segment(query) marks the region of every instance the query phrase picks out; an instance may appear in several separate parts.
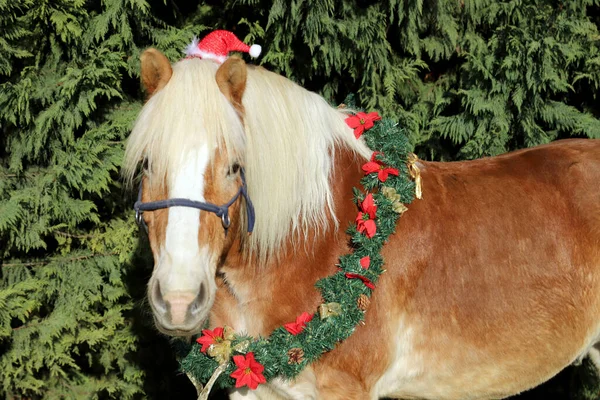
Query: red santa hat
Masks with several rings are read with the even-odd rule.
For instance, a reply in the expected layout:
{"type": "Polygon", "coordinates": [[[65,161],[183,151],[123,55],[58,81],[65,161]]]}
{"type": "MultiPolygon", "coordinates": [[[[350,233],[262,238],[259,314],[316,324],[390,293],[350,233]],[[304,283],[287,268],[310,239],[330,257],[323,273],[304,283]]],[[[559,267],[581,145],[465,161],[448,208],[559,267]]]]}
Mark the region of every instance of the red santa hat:
{"type": "Polygon", "coordinates": [[[195,37],[191,44],[186,47],[185,54],[189,57],[198,57],[204,59],[211,59],[216,61],[222,63],[228,58],[229,52],[234,51],[249,53],[251,57],[255,58],[259,56],[261,52],[261,46],[256,44],[249,46],[241,41],[231,32],[224,30],[217,30],[208,34],[200,41],[195,37]]]}

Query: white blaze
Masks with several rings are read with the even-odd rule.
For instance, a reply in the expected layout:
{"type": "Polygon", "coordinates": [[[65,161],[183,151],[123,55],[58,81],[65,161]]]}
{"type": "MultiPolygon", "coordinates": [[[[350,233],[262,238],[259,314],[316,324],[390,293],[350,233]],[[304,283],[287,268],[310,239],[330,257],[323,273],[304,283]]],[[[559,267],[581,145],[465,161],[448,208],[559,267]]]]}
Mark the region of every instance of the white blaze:
{"type": "MultiPolygon", "coordinates": [[[[171,207],[168,211],[168,221],[164,249],[159,268],[159,276],[163,295],[170,292],[197,292],[203,271],[199,264],[203,258],[207,258],[206,251],[200,251],[198,240],[200,225],[200,209],[188,207],[171,207]]],[[[182,198],[204,202],[204,175],[209,159],[208,147],[204,145],[198,149],[187,152],[178,169],[171,174],[169,185],[169,198],[182,198]]]]}

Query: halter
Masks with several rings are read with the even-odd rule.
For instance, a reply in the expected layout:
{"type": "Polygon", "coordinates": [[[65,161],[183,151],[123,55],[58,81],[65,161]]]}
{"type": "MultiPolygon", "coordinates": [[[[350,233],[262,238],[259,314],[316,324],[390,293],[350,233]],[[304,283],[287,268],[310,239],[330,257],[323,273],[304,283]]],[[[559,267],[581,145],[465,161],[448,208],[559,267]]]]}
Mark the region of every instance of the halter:
{"type": "Polygon", "coordinates": [[[164,200],[149,202],[142,202],[142,182],[140,185],[137,200],[134,205],[136,223],[148,233],[148,228],[142,216],[144,211],[153,211],[173,207],[187,207],[194,208],[213,213],[220,218],[226,235],[230,224],[229,211],[229,207],[236,202],[240,195],[246,200],[246,209],[248,221],[248,226],[247,230],[250,234],[253,230],[255,219],[255,213],[254,208],[247,191],[247,186],[245,178],[244,170],[240,169],[242,184],[237,193],[226,204],[219,206],[212,203],[204,202],[181,198],[173,198],[164,200]]]}

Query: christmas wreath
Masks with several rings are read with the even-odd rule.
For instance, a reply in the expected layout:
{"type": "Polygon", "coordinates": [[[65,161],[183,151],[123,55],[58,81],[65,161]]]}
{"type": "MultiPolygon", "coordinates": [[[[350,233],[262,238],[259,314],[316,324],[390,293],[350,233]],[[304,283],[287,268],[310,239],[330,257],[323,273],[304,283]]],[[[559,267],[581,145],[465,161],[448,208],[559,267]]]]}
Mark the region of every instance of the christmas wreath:
{"type": "Polygon", "coordinates": [[[251,389],[276,377],[291,379],[295,377],[308,365],[351,335],[357,325],[363,321],[379,276],[385,272],[380,251],[390,235],[394,232],[397,220],[407,209],[404,204],[410,203],[415,195],[420,198],[420,175],[415,163],[416,157],[408,151],[410,146],[406,137],[393,121],[381,118],[376,112],[367,113],[360,112],[346,118],[346,123],[352,128],[357,139],[363,135],[368,146],[376,150],[369,161],[362,166],[365,175],[361,181],[364,191],[354,188],[354,196],[358,209],[356,220],[348,229],[354,251],[339,258],[338,272],[317,282],[315,286],[321,290],[323,302],[314,314],[304,312],[292,321],[274,330],[270,336],[255,338],[238,334],[228,327],[218,327],[212,330],[206,328],[181,363],[181,368],[195,384],[205,385],[206,396],[213,384],[222,388],[247,386],[251,389]]]}

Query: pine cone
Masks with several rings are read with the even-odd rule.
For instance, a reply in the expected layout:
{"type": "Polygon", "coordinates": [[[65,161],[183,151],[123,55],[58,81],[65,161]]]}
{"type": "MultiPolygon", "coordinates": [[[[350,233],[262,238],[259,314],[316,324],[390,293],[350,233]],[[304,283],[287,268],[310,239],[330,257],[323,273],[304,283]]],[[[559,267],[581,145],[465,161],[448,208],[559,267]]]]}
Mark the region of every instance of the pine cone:
{"type": "Polygon", "coordinates": [[[304,351],[300,348],[292,348],[287,352],[288,358],[288,364],[300,364],[304,359],[304,351]]]}
{"type": "Polygon", "coordinates": [[[358,308],[362,311],[366,311],[370,304],[370,299],[365,294],[361,294],[358,298],[357,300],[357,304],[358,308]]]}

